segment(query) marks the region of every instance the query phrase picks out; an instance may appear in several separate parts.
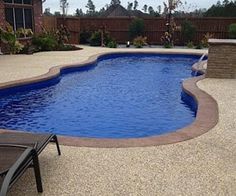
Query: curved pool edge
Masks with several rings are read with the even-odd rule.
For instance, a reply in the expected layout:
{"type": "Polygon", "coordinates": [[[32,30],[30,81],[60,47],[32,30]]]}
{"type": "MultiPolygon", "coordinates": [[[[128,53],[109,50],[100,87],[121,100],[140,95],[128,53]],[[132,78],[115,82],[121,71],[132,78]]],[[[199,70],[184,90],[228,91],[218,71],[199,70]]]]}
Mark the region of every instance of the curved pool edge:
{"type": "MultiPolygon", "coordinates": [[[[197,82],[205,78],[205,75],[192,78],[188,79],[183,82],[183,91],[190,95],[195,99],[198,104],[198,108],[197,115],[195,121],[191,124],[183,128],[179,129],[174,132],[157,136],[153,136],[141,138],[117,139],[105,139],[87,138],[64,136],[59,136],[60,144],[64,145],[82,147],[112,148],[139,147],[153,146],[169,144],[175,143],[192,139],[201,135],[207,132],[213,128],[217,124],[218,120],[218,107],[216,101],[208,94],[197,87],[197,82]]],[[[73,64],[67,64],[53,67],[45,74],[31,78],[8,82],[0,84],[0,89],[4,89],[12,87],[20,86],[34,83],[46,81],[60,76],[61,71],[68,68],[87,66],[97,62],[98,59],[104,56],[111,54],[125,54],[129,53],[140,54],[174,54],[195,55],[199,55],[199,53],[194,53],[172,52],[163,52],[137,51],[133,52],[106,52],[91,56],[88,60],[79,63],[73,64]]],[[[13,131],[13,130],[2,129],[0,132],[13,131]]]]}

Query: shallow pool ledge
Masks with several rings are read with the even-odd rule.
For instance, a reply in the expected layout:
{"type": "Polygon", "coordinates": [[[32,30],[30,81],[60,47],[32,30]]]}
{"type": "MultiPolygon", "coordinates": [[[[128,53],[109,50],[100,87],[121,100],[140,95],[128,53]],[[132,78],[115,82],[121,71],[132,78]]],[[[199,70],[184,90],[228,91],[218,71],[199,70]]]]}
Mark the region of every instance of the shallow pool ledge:
{"type": "MultiPolygon", "coordinates": [[[[161,135],[142,138],[120,139],[101,139],[85,138],[75,137],[59,136],[59,140],[62,145],[76,146],[81,147],[89,147],[112,148],[139,147],[149,146],[153,146],[169,144],[175,143],[192,139],[205,133],[212,129],[216,125],[218,121],[218,107],[216,101],[209,95],[197,87],[197,82],[205,78],[204,74],[203,76],[196,77],[188,79],[183,82],[183,91],[190,95],[194,98],[198,105],[198,109],[196,118],[194,122],[188,126],[171,133],[161,135]]],[[[88,61],[78,64],[68,65],[64,65],[51,68],[48,73],[43,75],[28,79],[25,79],[12,82],[4,83],[0,84],[0,89],[3,89],[11,87],[39,82],[47,80],[58,77],[61,71],[68,68],[73,67],[78,67],[90,65],[96,62],[98,58],[104,55],[110,54],[112,53],[103,53],[91,57],[88,61]]],[[[3,130],[3,128],[0,132],[13,131],[15,130],[3,130]]],[[[120,52],[115,52],[112,54],[116,54],[120,52]]],[[[130,52],[133,53],[139,53],[137,52],[130,52]]],[[[155,53],[159,55],[159,52],[155,53]]]]}

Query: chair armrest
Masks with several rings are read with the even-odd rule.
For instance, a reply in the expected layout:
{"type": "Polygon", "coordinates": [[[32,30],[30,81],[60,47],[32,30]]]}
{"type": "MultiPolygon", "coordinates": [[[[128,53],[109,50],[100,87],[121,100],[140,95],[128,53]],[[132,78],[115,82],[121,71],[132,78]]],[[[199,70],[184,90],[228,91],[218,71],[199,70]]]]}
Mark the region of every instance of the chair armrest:
{"type": "MultiPolygon", "coordinates": [[[[0,147],[10,147],[21,148],[25,148],[25,149],[30,147],[31,146],[27,146],[13,143],[0,143],[0,147]]],[[[38,144],[37,142],[35,143],[34,144],[31,148],[36,148],[38,144]]]]}
{"type": "MultiPolygon", "coordinates": [[[[22,165],[25,161],[32,160],[33,156],[36,155],[37,155],[37,153],[35,149],[31,147],[26,147],[26,148],[21,155],[9,170],[6,175],[2,184],[2,186],[0,192],[0,196],[4,196],[8,193],[7,192],[11,185],[12,179],[13,181],[14,176],[17,172],[20,168],[21,170],[22,165]]],[[[0,147],[14,147],[25,148],[24,146],[18,145],[10,145],[0,144],[0,147]]]]}

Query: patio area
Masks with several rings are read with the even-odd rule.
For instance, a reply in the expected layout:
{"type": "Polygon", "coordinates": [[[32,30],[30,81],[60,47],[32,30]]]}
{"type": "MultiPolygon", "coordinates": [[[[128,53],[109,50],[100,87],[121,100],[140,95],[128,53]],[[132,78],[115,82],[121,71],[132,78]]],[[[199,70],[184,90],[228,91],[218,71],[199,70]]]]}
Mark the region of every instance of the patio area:
{"type": "MultiPolygon", "coordinates": [[[[212,130],[194,139],[174,144],[149,147],[123,148],[94,148],[61,146],[62,156],[58,157],[53,146],[49,145],[40,157],[40,162],[44,191],[42,195],[66,195],[70,196],[75,195],[231,195],[235,195],[236,189],[236,89],[236,79],[205,79],[197,83],[198,87],[208,93],[217,101],[219,109],[219,122],[212,130]]],[[[207,51],[202,50],[180,49],[163,49],[159,48],[141,49],[118,49],[98,48],[83,46],[83,50],[68,52],[47,52],[37,53],[33,55],[24,55],[0,56],[0,85],[3,83],[38,76],[47,73],[51,67],[64,64],[71,64],[80,63],[87,60],[91,56],[100,53],[114,51],[139,51],[172,52],[197,53],[201,54],[207,51]]],[[[12,188],[9,195],[39,195],[36,191],[33,172],[28,170],[25,174],[12,188]]]]}

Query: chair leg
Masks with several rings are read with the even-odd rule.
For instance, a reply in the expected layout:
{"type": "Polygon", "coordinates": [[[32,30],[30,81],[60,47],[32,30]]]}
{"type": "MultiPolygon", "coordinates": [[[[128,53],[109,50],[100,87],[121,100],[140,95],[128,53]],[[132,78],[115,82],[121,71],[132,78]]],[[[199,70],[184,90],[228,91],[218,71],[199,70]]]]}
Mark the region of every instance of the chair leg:
{"type": "Polygon", "coordinates": [[[38,192],[42,193],[43,191],[41,176],[40,171],[38,156],[36,150],[33,156],[33,166],[35,175],[37,188],[38,192]]]}
{"type": "Polygon", "coordinates": [[[61,154],[61,150],[60,149],[58,140],[56,135],[54,135],[52,139],[54,140],[51,142],[55,142],[56,144],[57,149],[59,157],[61,154]]]}

